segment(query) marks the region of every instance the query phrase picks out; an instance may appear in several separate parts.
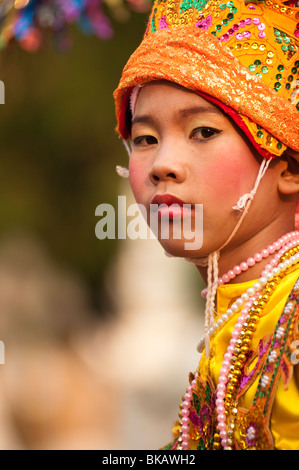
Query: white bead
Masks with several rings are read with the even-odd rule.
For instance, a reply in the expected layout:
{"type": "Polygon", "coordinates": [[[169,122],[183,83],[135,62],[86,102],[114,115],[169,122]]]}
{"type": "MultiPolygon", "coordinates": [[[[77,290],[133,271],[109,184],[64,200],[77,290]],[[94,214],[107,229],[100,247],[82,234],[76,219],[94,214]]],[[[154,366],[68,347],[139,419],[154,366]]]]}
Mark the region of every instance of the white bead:
{"type": "Polygon", "coordinates": [[[259,280],[260,284],[263,286],[265,286],[267,282],[267,281],[266,277],[261,277],[259,280]]]}
{"type": "Polygon", "coordinates": [[[241,297],[245,303],[248,299],[249,301],[249,297],[248,293],[244,292],[246,293],[243,293],[241,297]]]}
{"type": "Polygon", "coordinates": [[[250,297],[254,295],[255,294],[255,290],[253,288],[249,288],[248,290],[247,288],[247,293],[250,297]]]}
{"type": "Polygon", "coordinates": [[[285,267],[285,264],[283,263],[279,263],[277,267],[277,270],[278,268],[281,272],[282,271],[286,269],[285,267]]]}
{"type": "Polygon", "coordinates": [[[262,286],[261,286],[260,282],[255,282],[257,283],[254,283],[253,287],[255,291],[259,291],[260,290],[262,286]]]}
{"type": "Polygon", "coordinates": [[[237,304],[235,302],[231,307],[231,309],[233,313],[237,312],[239,308],[237,304]]]}

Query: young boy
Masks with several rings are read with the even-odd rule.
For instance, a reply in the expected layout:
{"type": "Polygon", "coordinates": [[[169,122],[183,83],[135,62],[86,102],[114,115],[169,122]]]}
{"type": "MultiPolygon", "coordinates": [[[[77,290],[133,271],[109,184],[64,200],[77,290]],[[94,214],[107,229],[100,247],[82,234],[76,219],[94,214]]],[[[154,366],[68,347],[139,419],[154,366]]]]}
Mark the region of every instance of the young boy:
{"type": "Polygon", "coordinates": [[[180,408],[179,420],[174,430],[175,440],[167,447],[172,449],[281,450],[299,449],[299,404],[297,352],[299,342],[297,301],[299,292],[299,233],[295,231],[295,217],[299,184],[299,10],[293,2],[206,1],[157,0],[153,8],[144,39],[127,64],[115,96],[119,131],[123,139],[131,142],[129,173],[131,186],[137,202],[145,206],[149,216],[152,204],[166,204],[160,211],[160,221],[166,216],[174,226],[176,215],[185,215],[184,204],[188,204],[193,224],[197,204],[203,204],[203,243],[200,249],[187,251],[184,237],[178,239],[170,235],[168,239],[158,238],[164,249],[172,255],[184,257],[196,264],[206,283],[206,329],[199,345],[202,354],[197,372],[190,375],[190,382],[180,408]],[[181,208],[176,212],[171,206],[175,203],[181,208]]]}

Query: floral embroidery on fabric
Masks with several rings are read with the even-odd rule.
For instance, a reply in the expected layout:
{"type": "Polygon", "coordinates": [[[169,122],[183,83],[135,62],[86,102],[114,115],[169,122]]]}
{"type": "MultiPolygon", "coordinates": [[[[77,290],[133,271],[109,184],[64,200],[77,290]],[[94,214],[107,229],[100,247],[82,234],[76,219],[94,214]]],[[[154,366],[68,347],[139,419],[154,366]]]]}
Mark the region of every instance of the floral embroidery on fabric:
{"type": "MultiPolygon", "coordinates": [[[[272,407],[278,382],[282,377],[286,389],[292,376],[293,366],[291,359],[292,350],[291,345],[293,341],[299,337],[298,328],[298,307],[299,281],[297,281],[290,295],[281,315],[271,336],[268,335],[259,342],[258,351],[255,358],[251,350],[248,354],[248,358],[241,382],[237,398],[240,400],[248,388],[259,378],[257,389],[252,405],[248,410],[238,406],[233,448],[235,450],[269,450],[274,449],[274,443],[269,424],[272,407]],[[249,373],[249,367],[253,360],[257,361],[249,373]]],[[[215,387],[209,377],[204,382],[198,375],[190,411],[190,438],[196,445],[197,450],[212,450],[217,428],[216,397],[215,387]]],[[[177,449],[178,442],[176,437],[172,444],[165,449],[177,449]]]]}

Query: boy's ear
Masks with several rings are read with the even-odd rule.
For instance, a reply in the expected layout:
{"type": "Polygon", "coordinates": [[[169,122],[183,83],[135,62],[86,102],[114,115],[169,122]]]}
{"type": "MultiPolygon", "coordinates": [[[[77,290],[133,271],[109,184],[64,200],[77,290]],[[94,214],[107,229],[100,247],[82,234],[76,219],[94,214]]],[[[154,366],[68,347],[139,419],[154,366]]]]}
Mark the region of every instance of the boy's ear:
{"type": "Polygon", "coordinates": [[[299,193],[299,153],[292,150],[288,149],[285,153],[283,157],[284,162],[288,165],[282,169],[278,185],[278,188],[281,193],[286,195],[289,194],[289,195],[299,193]]]}

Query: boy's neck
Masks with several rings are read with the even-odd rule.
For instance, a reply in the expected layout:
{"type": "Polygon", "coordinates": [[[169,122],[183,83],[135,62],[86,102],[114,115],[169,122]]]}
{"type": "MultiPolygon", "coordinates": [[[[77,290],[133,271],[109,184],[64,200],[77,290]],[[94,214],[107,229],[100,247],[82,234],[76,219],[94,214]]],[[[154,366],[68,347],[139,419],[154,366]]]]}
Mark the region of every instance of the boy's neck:
{"type": "MultiPolygon", "coordinates": [[[[270,231],[266,229],[250,239],[237,246],[231,246],[234,244],[231,244],[224,249],[220,254],[219,261],[219,278],[237,265],[239,265],[243,262],[252,257],[257,253],[271,245],[286,234],[295,230],[291,223],[288,229],[282,232],[280,227],[275,230],[274,231],[272,226],[270,231]]],[[[241,283],[252,280],[259,279],[265,267],[275,255],[274,253],[258,262],[253,266],[249,266],[247,270],[243,271],[234,278],[229,281],[230,284],[241,283]]],[[[205,283],[207,284],[207,267],[197,267],[205,283]]]]}

